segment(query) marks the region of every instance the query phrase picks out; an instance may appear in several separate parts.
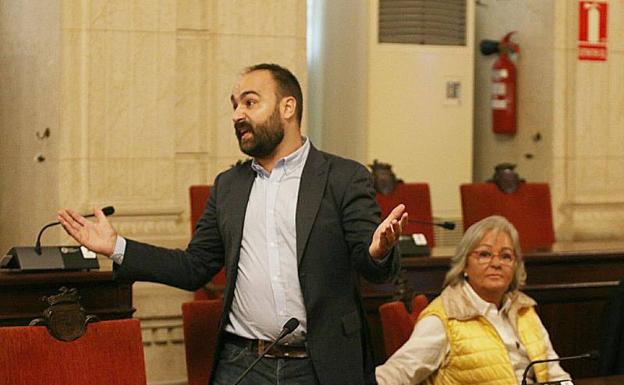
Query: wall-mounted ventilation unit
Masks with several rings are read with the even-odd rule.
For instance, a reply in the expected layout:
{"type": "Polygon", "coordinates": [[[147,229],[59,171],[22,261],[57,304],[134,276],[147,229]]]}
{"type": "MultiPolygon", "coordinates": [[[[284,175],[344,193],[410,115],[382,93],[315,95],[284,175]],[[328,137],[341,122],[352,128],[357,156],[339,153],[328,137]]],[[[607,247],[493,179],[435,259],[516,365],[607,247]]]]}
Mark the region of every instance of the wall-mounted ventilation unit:
{"type": "Polygon", "coordinates": [[[391,43],[433,45],[445,45],[466,46],[466,0],[379,0],[379,12],[378,39],[379,43],[391,43]]]}

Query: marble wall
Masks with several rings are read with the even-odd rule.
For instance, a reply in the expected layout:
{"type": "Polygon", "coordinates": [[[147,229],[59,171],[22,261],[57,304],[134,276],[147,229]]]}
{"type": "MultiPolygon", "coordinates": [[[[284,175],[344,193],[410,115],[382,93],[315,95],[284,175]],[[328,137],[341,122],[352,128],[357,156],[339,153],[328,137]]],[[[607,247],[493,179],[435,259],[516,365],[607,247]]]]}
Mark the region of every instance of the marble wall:
{"type": "Polygon", "coordinates": [[[264,61],[278,62],[290,68],[305,81],[305,2],[221,1],[75,1],[62,1],[63,60],[61,84],[62,94],[61,122],[63,139],[61,146],[61,174],[70,178],[79,178],[80,188],[64,190],[62,202],[76,206],[77,201],[86,209],[94,204],[114,203],[118,207],[119,229],[155,240],[178,243],[188,237],[188,186],[194,183],[210,183],[216,174],[242,158],[231,127],[229,95],[237,74],[246,65],[264,61]],[[124,217],[147,218],[147,225],[124,217]]]}
{"type": "MultiPolygon", "coordinates": [[[[26,1],[0,1],[0,236],[0,252],[4,253],[12,246],[34,245],[38,231],[45,224],[53,221],[59,204],[58,175],[58,163],[60,139],[59,133],[60,63],[60,11],[58,5],[52,2],[26,1]]],[[[59,231],[51,229],[43,235],[43,242],[58,240],[59,231]]]]}
{"type": "Polygon", "coordinates": [[[608,47],[607,62],[581,61],[577,59],[578,19],[578,5],[573,2],[555,2],[555,21],[557,39],[555,43],[555,93],[556,107],[554,159],[554,181],[557,186],[560,234],[573,239],[587,239],[624,238],[624,92],[624,38],[624,0],[611,0],[606,2],[608,6],[607,43],[608,47]]]}
{"type": "MultiPolygon", "coordinates": [[[[229,95],[238,74],[244,67],[261,62],[275,62],[292,69],[307,90],[306,37],[306,0],[66,0],[46,1],[0,2],[2,105],[2,183],[1,194],[2,231],[0,242],[2,247],[33,242],[39,228],[48,221],[53,221],[57,208],[68,206],[87,213],[93,206],[114,205],[117,211],[111,220],[119,232],[128,237],[171,247],[184,247],[190,236],[188,187],[193,184],[210,184],[216,174],[243,158],[233,133],[229,95]],[[49,125],[51,137],[40,141],[35,134],[49,125]],[[43,163],[32,160],[38,151],[45,151],[47,158],[43,163]]],[[[180,303],[192,297],[189,293],[154,284],[136,283],[135,288],[135,306],[144,331],[149,383],[184,383],[186,374],[181,333],[180,303]]],[[[46,243],[70,242],[58,229],[46,235],[46,243]]]]}

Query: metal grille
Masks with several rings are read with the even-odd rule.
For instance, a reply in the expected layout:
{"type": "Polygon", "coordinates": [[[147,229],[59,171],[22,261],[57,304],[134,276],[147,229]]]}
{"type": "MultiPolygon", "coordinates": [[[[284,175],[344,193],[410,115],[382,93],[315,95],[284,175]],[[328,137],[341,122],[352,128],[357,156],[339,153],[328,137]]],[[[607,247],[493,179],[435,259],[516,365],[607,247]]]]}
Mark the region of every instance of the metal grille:
{"type": "Polygon", "coordinates": [[[466,46],[466,0],[379,0],[379,9],[378,42],[383,43],[393,43],[431,45],[453,45],[466,46]]]}

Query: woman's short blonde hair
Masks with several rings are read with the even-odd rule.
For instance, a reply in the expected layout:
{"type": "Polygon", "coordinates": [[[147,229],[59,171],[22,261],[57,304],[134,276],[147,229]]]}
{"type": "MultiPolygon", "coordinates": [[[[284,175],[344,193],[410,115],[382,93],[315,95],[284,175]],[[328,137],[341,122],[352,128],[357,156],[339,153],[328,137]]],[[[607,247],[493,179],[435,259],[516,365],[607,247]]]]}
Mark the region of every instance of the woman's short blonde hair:
{"type": "Polygon", "coordinates": [[[511,282],[507,291],[511,292],[521,288],[525,285],[526,279],[526,272],[519,242],[519,236],[515,227],[505,217],[494,215],[483,219],[475,223],[468,228],[457,247],[455,254],[451,260],[451,266],[445,277],[443,287],[453,286],[465,280],[464,271],[467,262],[467,258],[470,254],[480,243],[485,235],[489,232],[493,230],[497,233],[501,231],[507,234],[511,239],[516,257],[516,262],[514,266],[514,273],[511,282]]]}

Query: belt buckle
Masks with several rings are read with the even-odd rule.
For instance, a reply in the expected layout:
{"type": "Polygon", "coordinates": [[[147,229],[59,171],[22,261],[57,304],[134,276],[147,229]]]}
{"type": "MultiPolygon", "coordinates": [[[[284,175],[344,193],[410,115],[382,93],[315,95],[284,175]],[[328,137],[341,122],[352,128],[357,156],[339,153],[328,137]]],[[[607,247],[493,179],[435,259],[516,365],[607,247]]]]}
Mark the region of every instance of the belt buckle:
{"type": "MultiPolygon", "coordinates": [[[[257,340],[257,352],[258,356],[262,355],[265,351],[265,349],[271,344],[263,340],[257,340]]],[[[275,354],[268,353],[268,350],[267,352],[264,356],[264,357],[269,358],[276,358],[275,354]]]]}

